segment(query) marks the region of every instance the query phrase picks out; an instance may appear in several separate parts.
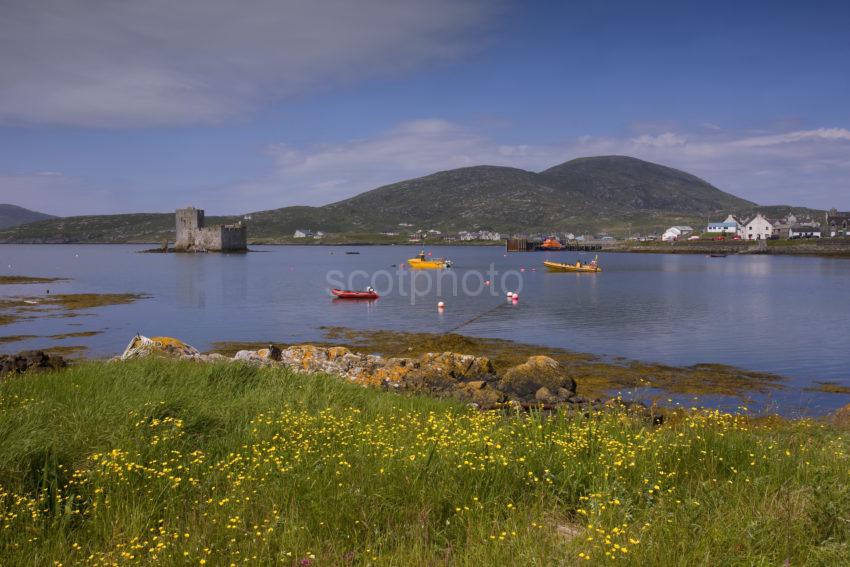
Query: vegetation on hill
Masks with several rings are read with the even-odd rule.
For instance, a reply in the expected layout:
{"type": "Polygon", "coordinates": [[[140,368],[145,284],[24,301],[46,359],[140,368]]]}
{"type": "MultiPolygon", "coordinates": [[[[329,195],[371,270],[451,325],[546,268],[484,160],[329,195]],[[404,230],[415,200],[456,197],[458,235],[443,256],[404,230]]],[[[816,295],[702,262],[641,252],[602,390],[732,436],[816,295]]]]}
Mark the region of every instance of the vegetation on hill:
{"type": "Polygon", "coordinates": [[[19,206],[8,204],[0,204],[0,229],[10,227],[16,226],[48,219],[56,218],[55,216],[30,210],[19,206]]]}
{"type": "MultiPolygon", "coordinates": [[[[408,231],[401,224],[447,232],[486,229],[507,233],[526,232],[571,231],[577,234],[606,232],[625,237],[630,232],[654,232],[676,224],[702,225],[711,216],[721,217],[729,212],[753,211],[758,208],[755,204],[724,192],[697,177],[675,169],[625,156],[604,156],[572,160],[539,173],[506,167],[480,166],[455,169],[380,187],[345,200],[320,207],[297,206],[250,213],[249,240],[255,242],[287,242],[296,229],[309,229],[338,235],[340,241],[352,240],[346,236],[408,231]]],[[[51,220],[0,231],[0,242],[157,242],[174,238],[173,215],[169,213],[72,217],[51,220]]],[[[235,222],[243,217],[208,218],[209,222],[235,222]]],[[[407,236],[401,235],[395,239],[403,242],[407,236]]]]}
{"type": "Polygon", "coordinates": [[[849,440],[841,431],[808,421],[762,421],[701,410],[673,417],[660,427],[616,410],[595,415],[479,413],[453,403],[368,390],[331,377],[236,365],[211,365],[150,360],[131,363],[88,363],[61,371],[7,378],[0,385],[0,544],[4,564],[335,565],[560,565],[617,563],[639,565],[846,565],[850,560],[850,486],[847,482],[849,440]]]}

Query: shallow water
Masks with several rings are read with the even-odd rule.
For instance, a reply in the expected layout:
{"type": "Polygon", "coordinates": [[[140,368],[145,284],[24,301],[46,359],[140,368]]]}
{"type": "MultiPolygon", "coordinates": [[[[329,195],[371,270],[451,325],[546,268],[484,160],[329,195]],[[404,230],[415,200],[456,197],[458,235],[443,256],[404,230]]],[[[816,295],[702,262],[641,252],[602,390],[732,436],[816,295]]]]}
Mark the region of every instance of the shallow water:
{"type": "Polygon", "coordinates": [[[67,282],[0,286],[0,296],[37,296],[45,293],[138,292],[152,296],[135,304],[100,307],[71,318],[41,317],[0,327],[0,336],[37,335],[42,338],[0,344],[2,353],[59,345],[84,345],[90,357],[118,354],[134,334],[177,336],[203,350],[219,340],[296,342],[322,339],[322,326],[433,332],[454,331],[474,336],[502,338],[584,352],[679,365],[713,361],[788,376],[787,388],[756,404],[778,406],[782,412],[822,413],[850,402],[850,396],[803,391],[815,381],[830,381],[850,386],[850,261],[820,258],[764,256],[713,258],[695,255],[601,254],[602,274],[549,273],[542,269],[542,260],[589,261],[592,255],[563,252],[506,255],[501,247],[450,247],[429,249],[437,256],[449,256],[456,264],[437,286],[437,272],[411,272],[397,267],[419,250],[413,247],[254,247],[257,252],[241,255],[138,254],[146,245],[0,245],[0,273],[73,278],[67,282]],[[371,280],[383,297],[373,302],[331,300],[329,277],[343,282],[353,274],[352,287],[365,287],[371,280]],[[89,330],[102,334],[57,340],[42,337],[89,330]],[[505,290],[520,292],[518,303],[505,300],[505,290]],[[444,311],[436,309],[438,299],[447,303],[444,311]],[[345,250],[358,250],[360,255],[345,255],[345,250]]]}

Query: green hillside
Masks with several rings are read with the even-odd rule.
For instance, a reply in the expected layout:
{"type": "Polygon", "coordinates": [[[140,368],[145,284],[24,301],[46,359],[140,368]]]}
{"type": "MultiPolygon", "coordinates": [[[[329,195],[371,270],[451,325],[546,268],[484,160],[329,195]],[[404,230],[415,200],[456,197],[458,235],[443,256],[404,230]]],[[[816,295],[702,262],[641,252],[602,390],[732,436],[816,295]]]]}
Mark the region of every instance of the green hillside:
{"type": "MultiPolygon", "coordinates": [[[[445,171],[380,187],[345,200],[319,207],[295,206],[253,213],[249,222],[249,238],[253,241],[269,242],[284,241],[297,229],[304,228],[338,234],[373,234],[386,231],[398,231],[401,222],[419,228],[449,231],[489,229],[507,233],[544,231],[605,232],[624,234],[628,230],[642,232],[658,230],[673,224],[702,224],[709,216],[754,209],[758,205],[724,192],[701,179],[679,170],[625,156],[603,156],[572,160],[539,173],[506,167],[478,166],[445,171]]],[[[157,242],[167,238],[173,240],[173,214],[166,213],[72,217],[45,221],[0,231],[0,242],[157,242]]],[[[232,222],[241,217],[210,217],[209,222],[225,221],[232,222]]]]}

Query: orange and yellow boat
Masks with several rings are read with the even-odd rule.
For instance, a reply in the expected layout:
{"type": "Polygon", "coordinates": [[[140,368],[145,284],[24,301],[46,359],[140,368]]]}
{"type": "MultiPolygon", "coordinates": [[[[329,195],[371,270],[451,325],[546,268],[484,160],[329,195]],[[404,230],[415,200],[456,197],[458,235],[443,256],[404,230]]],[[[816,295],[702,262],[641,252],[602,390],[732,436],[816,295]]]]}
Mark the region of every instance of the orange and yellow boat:
{"type": "Polygon", "coordinates": [[[549,250],[561,250],[565,248],[563,244],[554,237],[548,237],[539,247],[539,249],[544,251],[549,250]]]}
{"type": "Polygon", "coordinates": [[[407,264],[414,269],[437,269],[450,268],[452,265],[452,261],[444,258],[428,258],[423,250],[414,258],[408,259],[407,264]]]}
{"type": "Polygon", "coordinates": [[[549,261],[544,261],[543,263],[550,271],[565,272],[592,273],[602,272],[602,268],[598,265],[598,255],[594,260],[587,264],[582,264],[582,262],[578,261],[573,264],[562,263],[549,261]]]}

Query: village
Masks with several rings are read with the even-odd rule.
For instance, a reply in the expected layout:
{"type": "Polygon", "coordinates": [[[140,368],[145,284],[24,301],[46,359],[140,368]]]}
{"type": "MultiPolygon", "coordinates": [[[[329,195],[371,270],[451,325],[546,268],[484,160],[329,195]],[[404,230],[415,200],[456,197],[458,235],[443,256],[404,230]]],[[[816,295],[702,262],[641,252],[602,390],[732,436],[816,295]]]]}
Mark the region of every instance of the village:
{"type": "MultiPolygon", "coordinates": [[[[667,229],[659,239],[664,242],[673,242],[681,240],[697,240],[708,238],[715,240],[747,240],[752,241],[809,239],[847,237],[850,224],[850,212],[840,212],[833,209],[825,214],[822,222],[812,217],[798,217],[792,213],[780,219],[771,219],[759,212],[747,220],[741,220],[730,214],[722,221],[708,223],[702,235],[697,234],[691,226],[674,226],[667,229]]],[[[646,240],[656,240],[655,236],[646,238],[646,240]]]]}
{"type": "MultiPolygon", "coordinates": [[[[619,238],[605,232],[594,234],[580,234],[564,231],[557,231],[507,234],[492,230],[463,230],[455,232],[447,232],[431,228],[417,228],[409,223],[399,223],[397,229],[380,232],[381,237],[405,241],[412,244],[491,243],[507,241],[526,241],[529,248],[548,248],[544,245],[548,240],[567,246],[608,245],[618,242],[661,242],[698,241],[702,240],[721,241],[727,240],[744,241],[790,240],[831,238],[844,238],[850,235],[850,212],[840,212],[833,208],[819,219],[813,215],[797,215],[790,213],[781,218],[771,218],[760,212],[750,216],[738,216],[730,214],[723,220],[709,221],[702,230],[686,225],[671,226],[662,233],[640,234],[629,234],[619,238]]],[[[294,231],[293,239],[309,239],[321,241],[327,234],[321,230],[299,229],[294,231]]]]}

